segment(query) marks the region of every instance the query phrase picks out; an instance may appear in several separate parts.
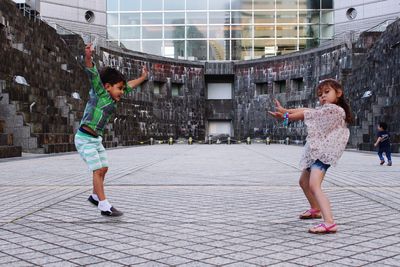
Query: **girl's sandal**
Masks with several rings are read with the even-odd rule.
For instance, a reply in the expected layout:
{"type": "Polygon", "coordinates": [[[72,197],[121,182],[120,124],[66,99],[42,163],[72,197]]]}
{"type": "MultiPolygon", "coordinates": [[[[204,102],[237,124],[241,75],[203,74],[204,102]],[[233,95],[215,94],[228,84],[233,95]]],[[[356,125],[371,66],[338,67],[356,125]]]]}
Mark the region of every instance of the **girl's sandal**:
{"type": "Polygon", "coordinates": [[[321,224],[316,225],[309,229],[308,233],[319,234],[325,234],[336,233],[337,231],[337,225],[335,224],[333,224],[329,226],[323,223],[321,224]]]}
{"type": "Polygon", "coordinates": [[[312,209],[307,210],[300,215],[299,218],[302,219],[318,219],[322,218],[320,211],[320,210],[315,209],[311,208],[312,209]]]}

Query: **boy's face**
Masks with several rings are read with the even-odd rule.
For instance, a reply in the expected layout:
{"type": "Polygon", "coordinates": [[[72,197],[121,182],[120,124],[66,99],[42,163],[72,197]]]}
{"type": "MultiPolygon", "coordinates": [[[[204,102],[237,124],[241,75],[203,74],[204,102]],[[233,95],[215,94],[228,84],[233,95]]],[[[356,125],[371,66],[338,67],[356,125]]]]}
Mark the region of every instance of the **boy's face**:
{"type": "Polygon", "coordinates": [[[383,128],[378,125],[377,127],[378,131],[383,131],[383,128]]]}
{"type": "Polygon", "coordinates": [[[118,102],[121,98],[124,93],[125,85],[126,84],[122,81],[112,85],[109,83],[104,84],[104,86],[107,91],[110,95],[113,100],[118,102]]]}

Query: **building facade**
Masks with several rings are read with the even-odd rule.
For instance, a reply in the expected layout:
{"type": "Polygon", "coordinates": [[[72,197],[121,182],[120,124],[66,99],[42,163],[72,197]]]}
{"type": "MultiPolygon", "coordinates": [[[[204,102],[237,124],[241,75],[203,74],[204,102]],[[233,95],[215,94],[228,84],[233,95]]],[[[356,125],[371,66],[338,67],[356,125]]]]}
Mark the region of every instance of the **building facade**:
{"type": "Polygon", "coordinates": [[[135,1],[125,0],[107,0],[107,34],[108,40],[117,42],[128,49],[156,55],[180,59],[211,61],[245,60],[290,53],[304,49],[318,46],[321,40],[331,39],[334,33],[334,13],[332,0],[210,0],[199,1],[195,0],[139,0],[135,1]]]}

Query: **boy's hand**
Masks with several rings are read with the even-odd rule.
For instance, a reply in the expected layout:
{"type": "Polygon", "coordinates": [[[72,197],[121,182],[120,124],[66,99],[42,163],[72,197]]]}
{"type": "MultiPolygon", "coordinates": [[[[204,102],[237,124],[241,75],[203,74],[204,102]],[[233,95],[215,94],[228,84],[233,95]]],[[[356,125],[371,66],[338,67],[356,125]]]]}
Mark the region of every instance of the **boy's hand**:
{"type": "Polygon", "coordinates": [[[141,77],[145,80],[147,79],[148,75],[148,71],[146,65],[144,65],[142,69],[142,73],[141,77]]]}

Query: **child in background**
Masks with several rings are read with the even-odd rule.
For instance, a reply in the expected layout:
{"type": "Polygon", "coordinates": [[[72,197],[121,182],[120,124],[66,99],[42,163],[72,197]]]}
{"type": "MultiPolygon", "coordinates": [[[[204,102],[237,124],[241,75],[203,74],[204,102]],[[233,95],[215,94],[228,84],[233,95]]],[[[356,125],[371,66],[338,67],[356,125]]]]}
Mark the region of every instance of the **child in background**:
{"type": "Polygon", "coordinates": [[[108,162],[105,149],[102,144],[102,136],[105,128],[111,116],[114,112],[116,108],[116,103],[121,100],[122,95],[130,92],[147,78],[147,68],[143,68],[141,77],[137,79],[126,82],[125,77],[118,70],[108,67],[104,68],[100,74],[92,61],[92,45],[88,44],[85,49],[85,60],[86,70],[89,76],[91,84],[91,88],[89,92],[89,97],[79,129],[75,136],[75,145],[78,152],[93,174],[93,194],[89,196],[88,201],[97,206],[102,215],[116,217],[124,214],[111,205],[106,198],[104,190],[104,183],[105,175],[108,170],[108,162]]]}
{"type": "Polygon", "coordinates": [[[383,155],[384,152],[386,156],[388,161],[387,166],[392,166],[391,154],[390,135],[387,131],[387,124],[384,122],[380,122],[377,127],[378,131],[377,135],[377,139],[374,145],[376,148],[378,145],[378,155],[380,159],[380,165],[383,165],[385,162],[383,155]]]}
{"type": "Polygon", "coordinates": [[[308,108],[288,109],[283,108],[277,100],[275,101],[276,107],[276,112],[268,112],[276,118],[284,120],[284,126],[290,121],[304,120],[308,133],[300,165],[303,170],[300,178],[299,183],[310,205],[310,209],[300,215],[300,219],[308,219],[321,218],[321,212],[324,222],[309,229],[310,233],[318,234],[335,233],[338,228],[334,221],[329,200],[323,191],[321,187],[326,171],[331,165],[335,165],[341,156],[345,148],[349,138],[349,130],[346,125],[352,122],[351,110],[344,96],[344,90],[340,83],[333,79],[328,79],[320,82],[316,89],[319,100],[321,106],[315,109],[308,108]]]}

